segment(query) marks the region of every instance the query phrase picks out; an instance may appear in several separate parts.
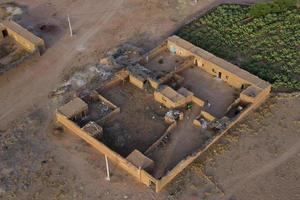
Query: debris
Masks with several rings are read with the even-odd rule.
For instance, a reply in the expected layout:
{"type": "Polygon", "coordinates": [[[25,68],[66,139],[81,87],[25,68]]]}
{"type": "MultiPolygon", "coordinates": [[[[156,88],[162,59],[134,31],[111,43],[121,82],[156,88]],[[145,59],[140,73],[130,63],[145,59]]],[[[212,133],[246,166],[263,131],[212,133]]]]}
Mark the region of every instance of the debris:
{"type": "Polygon", "coordinates": [[[135,64],[137,65],[132,65],[128,67],[129,72],[134,75],[140,77],[144,78],[145,79],[149,78],[147,77],[153,78],[154,76],[153,72],[143,66],[139,64],[135,64]]]}
{"type": "Polygon", "coordinates": [[[108,67],[103,65],[97,64],[93,65],[89,65],[82,70],[83,71],[76,72],[65,82],[60,86],[54,90],[49,93],[49,98],[54,98],[52,97],[63,95],[68,92],[72,90],[77,90],[82,88],[90,83],[94,80],[97,79],[99,82],[104,81],[110,78],[113,74],[111,69],[108,69],[108,67]]]}
{"type": "Polygon", "coordinates": [[[201,126],[204,130],[205,129],[207,128],[207,124],[208,124],[206,120],[203,118],[200,119],[201,126]]]}
{"type": "Polygon", "coordinates": [[[86,85],[95,78],[99,78],[103,81],[108,79],[112,74],[112,71],[105,66],[98,64],[94,65],[90,65],[85,68],[85,70],[78,72],[77,72],[70,78],[68,82],[72,85],[73,89],[78,89],[86,85]]]}
{"type": "Polygon", "coordinates": [[[144,52],[142,49],[130,44],[126,43],[112,50],[107,53],[107,57],[100,59],[100,62],[101,64],[113,66],[119,68],[127,67],[128,65],[132,65],[138,62],[141,56],[144,52]]]}
{"type": "Polygon", "coordinates": [[[63,83],[61,86],[60,86],[54,90],[50,92],[48,96],[49,98],[53,98],[53,97],[61,95],[65,93],[70,90],[72,85],[68,82],[63,83]]]}
{"type": "Polygon", "coordinates": [[[183,119],[183,112],[182,112],[178,110],[171,110],[166,113],[164,118],[167,123],[172,123],[179,120],[183,119]]]}
{"type": "Polygon", "coordinates": [[[101,139],[103,135],[103,128],[94,122],[92,121],[89,122],[89,123],[85,125],[82,129],[85,131],[91,136],[97,139],[101,139]]]}

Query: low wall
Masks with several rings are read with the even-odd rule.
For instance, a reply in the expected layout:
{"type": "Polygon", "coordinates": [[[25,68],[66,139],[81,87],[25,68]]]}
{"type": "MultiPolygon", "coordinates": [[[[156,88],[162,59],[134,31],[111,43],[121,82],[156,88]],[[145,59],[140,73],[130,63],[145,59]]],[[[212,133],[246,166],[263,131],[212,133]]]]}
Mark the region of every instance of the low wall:
{"type": "Polygon", "coordinates": [[[157,147],[164,138],[165,137],[170,134],[172,130],[174,130],[177,126],[177,122],[175,122],[171,124],[162,136],[147,149],[144,154],[147,155],[151,154],[151,152],[157,148],[157,147]]]}
{"type": "Polygon", "coordinates": [[[115,115],[119,114],[121,110],[120,109],[118,106],[116,109],[115,109],[111,112],[105,116],[98,120],[96,122],[102,125],[107,121],[111,120],[115,115]]]}
{"type": "Polygon", "coordinates": [[[204,152],[208,149],[215,143],[231,128],[242,119],[251,111],[256,108],[268,98],[270,88],[265,90],[263,94],[265,94],[257,101],[245,110],[224,130],[218,134],[210,141],[208,141],[208,144],[203,148],[201,148],[197,151],[183,160],[179,163],[170,171],[169,171],[167,175],[163,177],[157,182],[156,187],[156,192],[159,192],[163,188],[171,181],[184,169],[196,159],[204,152]]]}
{"type": "Polygon", "coordinates": [[[216,117],[215,117],[211,114],[205,111],[201,111],[200,115],[204,118],[209,121],[212,121],[216,119],[216,117]]]}
{"type": "Polygon", "coordinates": [[[153,49],[148,53],[144,55],[140,62],[141,65],[143,65],[147,64],[147,57],[149,61],[150,60],[159,54],[163,51],[167,49],[167,41],[164,41],[163,43],[153,49]]]}
{"type": "Polygon", "coordinates": [[[239,98],[237,98],[233,103],[228,106],[227,111],[227,112],[233,108],[235,106],[240,103],[241,99],[239,98]]]}
{"type": "Polygon", "coordinates": [[[139,88],[142,89],[144,88],[144,81],[139,79],[136,77],[132,75],[129,75],[129,82],[139,88]]]}
{"type": "Polygon", "coordinates": [[[203,107],[205,103],[204,101],[195,96],[192,97],[192,102],[198,105],[198,106],[203,107]]]}
{"type": "Polygon", "coordinates": [[[97,92],[95,91],[96,92],[99,99],[101,101],[108,105],[110,107],[114,109],[118,108],[118,107],[104,97],[97,92]]]}
{"type": "Polygon", "coordinates": [[[142,169],[139,169],[132,164],[124,158],[115,152],[99,141],[89,135],[74,123],[61,114],[57,112],[56,113],[56,118],[57,122],[64,126],[64,127],[72,133],[78,136],[92,146],[99,152],[105,155],[114,163],[119,167],[126,171],[133,176],[139,181],[148,186],[152,183],[156,184],[157,180],[148,173],[142,169]]]}
{"type": "Polygon", "coordinates": [[[152,88],[157,89],[158,89],[159,85],[160,85],[159,81],[151,79],[152,78],[148,78],[148,80],[152,88]]]}
{"type": "Polygon", "coordinates": [[[189,57],[185,59],[185,61],[174,71],[177,73],[179,73],[193,66],[194,64],[194,56],[189,56],[189,57]]]}
{"type": "Polygon", "coordinates": [[[209,113],[203,110],[202,110],[198,116],[193,120],[193,124],[197,127],[202,127],[202,125],[200,121],[201,116],[202,117],[206,120],[210,122],[215,120],[216,118],[212,115],[209,113]]]}

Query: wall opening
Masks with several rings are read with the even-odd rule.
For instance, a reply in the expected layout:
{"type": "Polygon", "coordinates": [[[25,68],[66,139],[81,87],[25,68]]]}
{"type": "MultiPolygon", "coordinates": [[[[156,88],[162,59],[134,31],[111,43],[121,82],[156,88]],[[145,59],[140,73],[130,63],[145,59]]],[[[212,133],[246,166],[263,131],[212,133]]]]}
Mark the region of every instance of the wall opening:
{"type": "Polygon", "coordinates": [[[8,31],[6,30],[2,30],[2,34],[4,38],[7,37],[8,37],[8,31]]]}
{"type": "Polygon", "coordinates": [[[222,73],[220,71],[218,74],[218,78],[222,79],[220,78],[222,78],[222,73]]]}

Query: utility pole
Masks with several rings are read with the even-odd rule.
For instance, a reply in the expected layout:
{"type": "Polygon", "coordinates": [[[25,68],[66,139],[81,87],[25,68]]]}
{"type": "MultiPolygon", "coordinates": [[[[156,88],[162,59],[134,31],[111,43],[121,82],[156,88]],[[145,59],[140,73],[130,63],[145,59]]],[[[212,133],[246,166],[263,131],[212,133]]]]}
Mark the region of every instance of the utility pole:
{"type": "Polygon", "coordinates": [[[106,155],[105,156],[106,165],[107,175],[106,180],[109,181],[110,181],[110,174],[109,170],[108,159],[106,155]]]}
{"type": "Polygon", "coordinates": [[[68,22],[70,31],[70,35],[72,38],[73,34],[72,27],[71,25],[70,16],[68,14],[67,19],[68,17],[68,22]]]}

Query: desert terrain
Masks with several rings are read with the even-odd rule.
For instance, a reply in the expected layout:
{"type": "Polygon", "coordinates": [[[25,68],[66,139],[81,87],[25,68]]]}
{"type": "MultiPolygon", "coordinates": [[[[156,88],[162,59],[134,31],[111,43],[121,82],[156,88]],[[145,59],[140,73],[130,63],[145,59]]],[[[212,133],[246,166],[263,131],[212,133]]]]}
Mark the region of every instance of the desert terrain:
{"type": "MultiPolygon", "coordinates": [[[[29,60],[0,76],[0,199],[130,199],[290,199],[300,199],[300,158],[300,131],[300,93],[273,93],[269,100],[235,127],[213,148],[189,167],[159,194],[137,182],[129,175],[111,164],[111,182],[106,181],[105,161],[103,156],[75,136],[54,130],[53,112],[66,99],[56,98],[49,98],[49,93],[62,84],[72,71],[96,62],[112,48],[125,43],[133,44],[147,51],[154,47],[186,23],[215,6],[225,2],[246,3],[252,1],[233,1],[201,0],[196,3],[186,0],[163,1],[155,0],[114,0],[110,1],[88,0],[83,1],[75,0],[22,0],[14,2],[25,10],[19,23],[45,39],[48,49],[42,57],[29,60]],[[70,38],[67,20],[69,13],[75,35],[70,38]],[[47,25],[48,30],[41,29],[42,25],[47,25]]],[[[11,2],[0,0],[0,3],[11,2]]]]}

